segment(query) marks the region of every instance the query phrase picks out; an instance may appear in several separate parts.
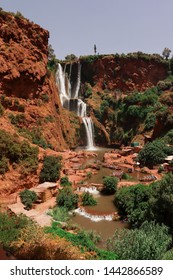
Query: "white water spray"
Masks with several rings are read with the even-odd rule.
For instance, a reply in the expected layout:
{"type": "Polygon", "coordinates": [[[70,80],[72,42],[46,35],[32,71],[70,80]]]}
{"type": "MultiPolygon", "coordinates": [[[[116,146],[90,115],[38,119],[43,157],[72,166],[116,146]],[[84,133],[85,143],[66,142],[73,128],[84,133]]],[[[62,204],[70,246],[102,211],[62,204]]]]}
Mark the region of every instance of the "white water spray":
{"type": "Polygon", "coordinates": [[[85,217],[86,218],[90,219],[91,221],[98,222],[104,220],[108,221],[112,221],[113,219],[113,214],[105,215],[96,215],[90,214],[85,211],[86,210],[82,208],[78,208],[74,210],[74,212],[80,215],[85,217]]]}

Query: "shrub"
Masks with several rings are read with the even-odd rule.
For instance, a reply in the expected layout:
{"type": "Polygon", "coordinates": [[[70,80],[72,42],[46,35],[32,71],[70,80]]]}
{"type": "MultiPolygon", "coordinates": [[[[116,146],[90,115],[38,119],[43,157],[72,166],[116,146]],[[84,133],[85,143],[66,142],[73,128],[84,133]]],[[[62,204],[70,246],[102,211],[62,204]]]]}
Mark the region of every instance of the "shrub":
{"type": "Polygon", "coordinates": [[[16,114],[18,115],[9,114],[9,116],[11,123],[17,127],[19,127],[22,125],[20,124],[25,124],[26,121],[25,116],[24,114],[16,114]]]}
{"type": "Polygon", "coordinates": [[[0,117],[3,116],[4,112],[4,108],[0,103],[0,117]]]}
{"type": "Polygon", "coordinates": [[[47,102],[49,102],[49,96],[46,94],[42,94],[41,96],[41,100],[46,103],[47,102]]]}
{"type": "Polygon", "coordinates": [[[34,172],[37,168],[38,162],[38,148],[36,147],[31,147],[28,142],[24,141],[20,143],[16,137],[6,132],[7,131],[0,130],[0,159],[4,158],[3,159],[3,163],[2,164],[4,169],[2,170],[6,170],[7,166],[7,160],[5,159],[9,159],[11,163],[19,163],[24,166],[25,165],[24,163],[28,164],[28,171],[32,169],[35,169],[33,170],[34,172]]]}
{"type": "Polygon", "coordinates": [[[155,165],[163,162],[165,158],[168,154],[168,149],[166,145],[163,141],[157,140],[154,141],[149,143],[147,143],[139,153],[138,156],[138,160],[143,166],[147,166],[151,168],[155,165]]]}
{"type": "Polygon", "coordinates": [[[140,228],[141,229],[130,230],[124,229],[120,229],[116,230],[114,236],[108,240],[107,245],[108,250],[115,252],[119,255],[120,259],[125,260],[157,260],[162,259],[162,257],[169,248],[170,248],[172,240],[171,236],[169,235],[168,228],[164,225],[160,225],[153,222],[144,222],[140,228]]]}
{"type": "Polygon", "coordinates": [[[69,220],[69,216],[68,211],[65,207],[55,207],[55,208],[49,211],[48,214],[53,217],[53,219],[59,222],[67,222],[69,220]]]}
{"type": "Polygon", "coordinates": [[[154,113],[149,113],[146,118],[145,123],[145,130],[150,130],[154,128],[156,121],[156,117],[154,113]]]}
{"type": "Polygon", "coordinates": [[[71,210],[77,208],[78,202],[78,195],[74,193],[73,192],[72,188],[70,187],[64,187],[57,196],[56,201],[58,206],[60,207],[64,207],[69,210],[71,210]]]}
{"type": "Polygon", "coordinates": [[[173,231],[173,182],[173,174],[171,173],[167,173],[163,178],[156,186],[153,190],[153,194],[150,200],[150,205],[149,205],[151,213],[151,218],[155,220],[159,223],[163,223],[169,227],[170,227],[171,231],[173,231]]]}
{"type": "Polygon", "coordinates": [[[93,238],[93,234],[87,232],[82,230],[83,231],[80,231],[76,234],[71,233],[64,230],[58,227],[57,226],[54,222],[52,226],[52,227],[47,228],[46,231],[47,233],[51,233],[55,235],[55,234],[62,238],[64,238],[69,241],[74,245],[79,247],[82,253],[87,251],[90,252],[95,252],[95,254],[92,254],[91,258],[93,259],[108,260],[113,260],[118,259],[117,255],[115,253],[100,249],[95,246],[94,242],[98,240],[98,237],[94,237],[94,240],[93,238]]]}
{"type": "Polygon", "coordinates": [[[33,144],[35,144],[45,149],[45,147],[46,149],[48,145],[42,134],[41,130],[38,128],[33,128],[31,132],[30,131],[30,136],[31,134],[33,144]]]}
{"type": "Polygon", "coordinates": [[[28,218],[26,216],[22,215],[16,216],[17,215],[8,216],[8,215],[4,213],[0,213],[0,244],[2,244],[4,248],[10,251],[12,250],[12,246],[11,245],[13,241],[17,240],[18,236],[19,237],[21,230],[22,229],[29,223],[30,223],[28,218]]]}
{"type": "Polygon", "coordinates": [[[60,181],[60,185],[64,187],[67,186],[71,186],[72,184],[69,180],[67,176],[65,176],[61,178],[60,181]]]}
{"type": "Polygon", "coordinates": [[[5,174],[8,170],[8,159],[7,158],[3,156],[0,160],[0,174],[5,174]]]}
{"type": "Polygon", "coordinates": [[[37,200],[37,194],[33,191],[31,191],[27,189],[24,190],[19,194],[21,201],[25,206],[27,210],[31,209],[32,208],[32,204],[37,200]]]}
{"type": "Polygon", "coordinates": [[[151,199],[152,191],[152,185],[147,186],[140,184],[136,184],[138,185],[131,186],[127,188],[128,187],[123,187],[117,190],[114,202],[116,206],[118,208],[118,212],[122,218],[128,217],[128,222],[133,226],[140,226],[145,220],[149,219],[149,206],[150,208],[149,201],[150,197],[151,199]]]}
{"type": "Polygon", "coordinates": [[[50,115],[49,115],[47,116],[46,116],[44,120],[46,124],[47,123],[50,122],[54,122],[54,118],[50,115]]]}
{"type": "Polygon", "coordinates": [[[43,163],[43,165],[42,169],[40,173],[40,178],[39,176],[40,183],[46,182],[47,181],[51,182],[55,182],[59,179],[60,175],[61,165],[61,160],[62,158],[60,156],[56,157],[52,156],[45,156],[43,163]]]}
{"type": "Polygon", "coordinates": [[[97,203],[97,202],[93,197],[93,195],[88,192],[84,192],[82,195],[82,204],[83,206],[90,205],[91,206],[92,205],[96,205],[97,203]]]}
{"type": "Polygon", "coordinates": [[[103,192],[106,194],[112,194],[116,192],[117,188],[118,179],[116,177],[106,176],[105,177],[103,180],[103,192]]]}

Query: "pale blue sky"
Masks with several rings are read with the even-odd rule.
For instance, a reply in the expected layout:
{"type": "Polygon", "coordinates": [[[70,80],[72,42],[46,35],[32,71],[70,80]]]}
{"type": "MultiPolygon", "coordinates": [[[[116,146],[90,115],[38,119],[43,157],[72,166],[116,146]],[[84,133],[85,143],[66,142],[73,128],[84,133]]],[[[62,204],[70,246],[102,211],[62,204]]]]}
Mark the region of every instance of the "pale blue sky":
{"type": "Polygon", "coordinates": [[[173,0],[48,0],[0,0],[0,5],[4,10],[14,12],[19,11],[27,18],[42,26],[44,28],[50,31],[50,42],[56,54],[57,58],[63,59],[68,54],[74,53],[76,56],[94,54],[94,44],[97,44],[97,50],[100,54],[119,53],[125,53],[139,51],[150,53],[162,53],[164,47],[168,47],[173,51],[173,38],[172,34],[173,24],[173,0]]]}

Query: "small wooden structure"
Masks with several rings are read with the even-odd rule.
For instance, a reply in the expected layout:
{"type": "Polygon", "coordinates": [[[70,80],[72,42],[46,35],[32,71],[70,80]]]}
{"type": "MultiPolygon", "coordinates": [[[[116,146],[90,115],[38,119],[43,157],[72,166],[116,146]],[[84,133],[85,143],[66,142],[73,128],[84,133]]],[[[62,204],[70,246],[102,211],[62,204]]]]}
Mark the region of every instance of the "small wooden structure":
{"type": "Polygon", "coordinates": [[[8,209],[8,205],[17,203],[17,194],[12,194],[7,196],[3,195],[1,196],[0,199],[0,212],[6,212],[8,209]]]}
{"type": "Polygon", "coordinates": [[[38,197],[37,202],[40,203],[45,202],[50,199],[54,196],[56,196],[58,189],[57,183],[46,182],[41,184],[40,184],[36,187],[31,188],[30,190],[35,192],[36,193],[38,197]]]}

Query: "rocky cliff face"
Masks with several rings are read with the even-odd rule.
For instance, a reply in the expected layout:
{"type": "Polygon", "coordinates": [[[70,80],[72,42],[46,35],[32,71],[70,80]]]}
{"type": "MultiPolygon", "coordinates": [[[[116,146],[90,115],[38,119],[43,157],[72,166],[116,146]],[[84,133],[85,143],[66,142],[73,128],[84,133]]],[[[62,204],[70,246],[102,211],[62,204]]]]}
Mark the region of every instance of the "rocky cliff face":
{"type": "Polygon", "coordinates": [[[47,69],[48,57],[48,44],[49,32],[45,30],[38,25],[31,22],[20,15],[15,15],[1,11],[0,14],[0,90],[1,102],[4,107],[12,113],[16,115],[18,111],[16,104],[23,106],[23,112],[25,119],[25,124],[20,124],[20,128],[24,128],[31,129],[39,126],[45,139],[57,150],[61,150],[76,145],[76,132],[72,124],[73,118],[68,112],[64,112],[59,101],[58,94],[53,75],[49,74],[47,69]]]}
{"type": "MultiPolygon", "coordinates": [[[[0,130],[16,136],[20,141],[27,140],[31,145],[36,144],[39,148],[39,164],[37,172],[33,174],[28,174],[22,175],[20,166],[14,166],[8,161],[8,171],[4,174],[1,170],[0,179],[0,193],[9,194],[21,189],[25,187],[30,188],[38,184],[40,168],[41,168],[44,155],[49,154],[57,155],[55,153],[75,146],[78,140],[77,132],[79,125],[79,121],[77,117],[62,108],[59,97],[54,76],[47,68],[48,58],[48,44],[49,32],[45,30],[38,25],[31,22],[19,14],[7,13],[1,10],[0,13],[0,130]]],[[[0,153],[0,161],[1,161],[3,153],[0,153]]]]}
{"type": "Polygon", "coordinates": [[[115,91],[119,90],[125,93],[135,91],[133,90],[143,91],[147,88],[154,86],[158,83],[157,82],[166,78],[168,74],[168,63],[162,59],[159,55],[147,55],[139,53],[131,54],[126,56],[118,55],[113,55],[99,56],[92,60],[81,58],[82,66],[82,82],[90,82],[94,86],[102,90],[106,89],[110,91],[115,91]]]}
{"type": "MultiPolygon", "coordinates": [[[[139,134],[144,132],[141,127],[144,127],[143,120],[132,118],[131,117],[130,122],[134,122],[135,132],[133,126],[127,128],[125,123],[122,130],[122,121],[120,122],[117,118],[122,106],[118,102],[128,96],[135,92],[145,93],[146,89],[154,88],[158,83],[158,82],[163,80],[168,76],[169,70],[169,66],[168,61],[165,61],[160,55],[149,55],[138,52],[126,55],[119,55],[93,56],[83,57],[81,58],[82,70],[81,76],[82,80],[82,89],[84,97],[90,108],[90,112],[93,117],[93,120],[95,124],[96,132],[96,142],[102,145],[110,145],[119,142],[121,143],[121,140],[117,140],[121,134],[121,136],[126,134],[127,139],[132,138],[139,130],[139,134]],[[142,125],[140,128],[140,121],[142,125]]],[[[130,105],[135,104],[137,110],[141,105],[139,101],[136,105],[133,101],[130,105]]],[[[135,112],[131,112],[131,114],[135,114],[135,112]]],[[[134,107],[130,109],[136,109],[134,107]]]]}

